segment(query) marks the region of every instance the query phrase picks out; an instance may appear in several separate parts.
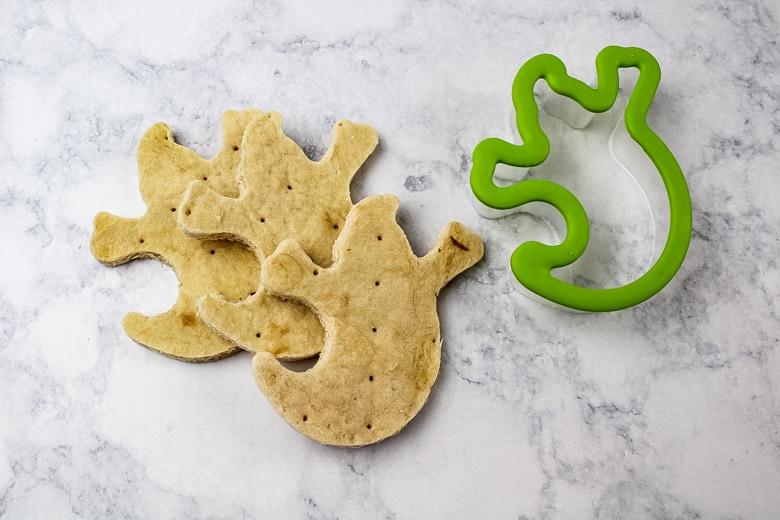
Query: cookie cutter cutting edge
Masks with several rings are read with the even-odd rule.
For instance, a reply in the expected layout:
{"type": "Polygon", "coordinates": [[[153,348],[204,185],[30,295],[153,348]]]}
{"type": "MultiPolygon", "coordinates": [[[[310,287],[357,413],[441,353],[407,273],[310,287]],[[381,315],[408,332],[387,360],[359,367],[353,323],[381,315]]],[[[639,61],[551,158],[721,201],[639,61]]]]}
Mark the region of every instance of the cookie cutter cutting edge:
{"type": "MultiPolygon", "coordinates": [[[[531,202],[541,202],[551,205],[563,216],[567,234],[560,244],[548,245],[533,241],[520,244],[511,255],[510,266],[516,280],[529,296],[555,307],[588,312],[606,312],[626,309],[649,299],[665,287],[678,271],[686,255],[692,232],[692,206],[687,184],[678,162],[666,145],[647,124],[646,116],[660,82],[660,65],[650,53],[640,48],[611,46],[603,49],[596,57],[597,86],[592,87],[568,75],[562,61],[553,55],[543,54],[531,58],[518,71],[513,82],[512,93],[516,125],[522,144],[516,145],[497,138],[488,138],[478,143],[472,154],[471,189],[478,202],[477,209],[485,217],[494,218],[518,211],[521,206],[531,202]],[[619,92],[619,68],[636,68],[639,72],[635,89],[628,100],[623,117],[618,126],[624,125],[629,135],[651,160],[662,180],[669,203],[669,226],[666,242],[654,264],[639,278],[621,287],[598,289],[577,286],[553,276],[551,270],[571,265],[584,253],[589,240],[589,221],[582,204],[569,190],[551,181],[535,179],[525,180],[506,186],[497,186],[492,178],[498,164],[527,168],[540,165],[549,155],[550,143],[539,123],[539,109],[532,89],[540,78],[563,100],[575,103],[592,114],[605,112],[614,105],[619,92]]],[[[579,129],[590,119],[572,120],[571,109],[559,103],[557,111],[551,114],[579,129]]],[[[616,131],[610,136],[610,150],[616,131]]]]}

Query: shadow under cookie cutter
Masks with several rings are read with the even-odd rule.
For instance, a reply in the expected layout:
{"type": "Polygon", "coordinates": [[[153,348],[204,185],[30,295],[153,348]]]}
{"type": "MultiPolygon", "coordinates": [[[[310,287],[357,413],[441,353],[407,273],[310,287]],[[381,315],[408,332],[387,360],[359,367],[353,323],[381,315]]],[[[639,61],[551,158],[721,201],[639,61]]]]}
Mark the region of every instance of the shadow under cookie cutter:
{"type": "Polygon", "coordinates": [[[658,293],[676,274],[685,258],[691,237],[692,223],[691,199],[683,173],[671,151],[646,123],[646,116],[660,81],[660,67],[654,57],[644,49],[610,46],[602,50],[596,57],[597,86],[592,87],[570,76],[561,60],[549,54],[538,55],[525,63],[516,74],[512,89],[512,98],[516,113],[516,125],[522,144],[516,145],[497,138],[484,139],[474,149],[470,183],[480,214],[492,219],[514,212],[527,203],[538,202],[549,204],[562,215],[566,228],[566,236],[560,244],[548,245],[533,241],[520,244],[511,255],[510,266],[515,278],[528,295],[557,307],[586,312],[607,312],[625,309],[643,302],[658,293]],[[656,260],[642,276],[620,287],[599,289],[577,286],[553,276],[551,270],[571,265],[584,253],[590,237],[588,217],[580,201],[567,189],[553,182],[539,179],[522,180],[507,186],[498,186],[493,179],[497,164],[524,168],[538,166],[548,158],[551,143],[539,124],[539,109],[533,92],[536,81],[543,79],[554,93],[562,97],[546,111],[577,128],[585,126],[593,114],[608,111],[614,104],[619,92],[619,68],[637,68],[639,73],[635,88],[627,103],[623,118],[610,139],[610,148],[614,155],[614,140],[622,125],[651,161],[663,182],[669,206],[668,232],[665,243],[656,260]],[[576,103],[591,114],[583,118],[572,109],[576,103]]]}

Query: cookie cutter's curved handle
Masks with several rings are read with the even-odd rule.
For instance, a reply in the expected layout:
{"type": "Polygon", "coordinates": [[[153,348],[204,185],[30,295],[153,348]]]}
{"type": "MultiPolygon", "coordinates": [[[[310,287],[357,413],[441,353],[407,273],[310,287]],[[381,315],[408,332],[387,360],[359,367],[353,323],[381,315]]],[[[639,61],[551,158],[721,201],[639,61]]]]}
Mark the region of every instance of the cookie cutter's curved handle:
{"type": "Polygon", "coordinates": [[[596,59],[597,83],[592,87],[568,75],[564,63],[555,56],[544,54],[532,58],[520,68],[513,83],[512,98],[516,113],[516,126],[523,144],[517,145],[495,138],[484,139],[474,149],[470,182],[473,193],[483,207],[485,216],[494,217],[530,202],[542,202],[552,205],[563,217],[567,231],[564,239],[559,245],[547,245],[537,242],[526,242],[516,248],[510,259],[511,269],[518,282],[535,296],[556,306],[587,312],[605,312],[625,309],[649,299],[666,286],[680,268],[688,249],[692,227],[692,212],[690,194],[682,171],[671,151],[646,123],[646,116],[660,81],[660,68],[654,57],[643,49],[612,46],[601,50],[596,59]],[[619,92],[619,68],[636,68],[639,72],[636,86],[626,105],[623,122],[629,134],[650,159],[661,177],[669,203],[669,230],[666,243],[654,264],[639,278],[623,286],[606,289],[596,289],[577,286],[552,276],[551,270],[573,264],[583,253],[589,241],[589,225],[587,215],[580,201],[567,189],[553,182],[542,180],[527,180],[500,187],[492,179],[498,163],[523,168],[538,166],[549,156],[550,141],[540,126],[538,107],[532,90],[539,79],[544,79],[552,91],[573,101],[592,113],[605,112],[613,106],[619,92]]]}

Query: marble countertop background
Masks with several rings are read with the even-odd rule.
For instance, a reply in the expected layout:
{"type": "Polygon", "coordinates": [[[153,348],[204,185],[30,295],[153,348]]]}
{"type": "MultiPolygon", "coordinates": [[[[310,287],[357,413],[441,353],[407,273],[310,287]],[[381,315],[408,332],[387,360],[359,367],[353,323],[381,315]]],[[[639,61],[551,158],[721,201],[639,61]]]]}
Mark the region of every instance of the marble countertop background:
{"type": "MultiPolygon", "coordinates": [[[[775,0],[491,2],[264,2],[11,2],[0,13],[0,235],[4,244],[0,264],[0,518],[243,518],[780,519],[780,272],[780,161],[780,8],[775,0]],[[253,382],[249,353],[205,365],[181,363],[140,347],[123,334],[121,316],[133,310],[155,315],[175,300],[176,280],[171,269],[149,260],[109,269],[92,259],[88,244],[94,215],[101,210],[132,217],[145,211],[137,187],[135,150],[142,132],[159,120],[170,124],[178,141],[209,157],[219,149],[221,111],[249,107],[282,112],[286,132],[314,158],[325,152],[334,120],[345,118],[375,126],[381,146],[352,183],[354,201],[374,193],[394,193],[402,199],[399,219],[418,255],[426,251],[445,222],[458,219],[485,238],[486,258],[443,290],[438,303],[444,341],[441,371],[426,407],[397,437],[363,449],[324,447],[296,433],[275,413],[253,382]],[[482,220],[472,207],[468,179],[473,147],[486,136],[511,137],[510,86],[519,65],[541,51],[562,57],[572,74],[589,81],[597,51],[612,44],[644,47],[658,58],[664,74],[649,120],[686,172],[694,207],[694,233],[688,256],[678,276],[660,295],[632,309],[612,314],[571,314],[546,308],[519,295],[508,279],[508,258],[515,244],[551,233],[543,221],[528,212],[499,220],[482,220]]],[[[596,284],[636,275],[648,253],[649,211],[602,176],[578,175],[584,199],[605,200],[604,222],[593,229],[599,245],[579,278],[596,284]]],[[[597,138],[578,133],[559,142],[602,158],[606,151],[597,138]]]]}

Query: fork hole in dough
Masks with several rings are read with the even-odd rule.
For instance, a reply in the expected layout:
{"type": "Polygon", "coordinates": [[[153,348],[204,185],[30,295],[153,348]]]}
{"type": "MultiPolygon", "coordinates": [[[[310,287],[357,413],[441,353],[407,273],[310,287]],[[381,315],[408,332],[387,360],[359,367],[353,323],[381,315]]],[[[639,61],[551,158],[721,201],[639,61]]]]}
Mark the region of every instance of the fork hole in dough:
{"type": "Polygon", "coordinates": [[[377,328],[376,327],[372,327],[372,332],[375,332],[373,333],[377,332],[377,328]]]}
{"type": "Polygon", "coordinates": [[[372,382],[373,382],[374,378],[374,376],[373,375],[369,375],[369,376],[368,380],[372,382]]]}
{"type": "Polygon", "coordinates": [[[333,227],[334,230],[338,230],[339,229],[339,225],[338,224],[334,224],[333,227]]]}
{"type": "Polygon", "coordinates": [[[236,145],[233,146],[233,151],[238,151],[239,149],[240,148],[236,145]]]}
{"type": "Polygon", "coordinates": [[[378,286],[380,285],[380,282],[379,281],[375,281],[375,284],[373,285],[378,286]]]}
{"type": "Polygon", "coordinates": [[[210,254],[213,255],[214,255],[216,251],[212,249],[211,251],[210,249],[210,254]]]}
{"type": "Polygon", "coordinates": [[[174,206],[172,209],[171,207],[171,212],[176,212],[176,208],[174,206]]]}
{"type": "Polygon", "coordinates": [[[318,270],[316,269],[314,270],[313,271],[313,275],[316,276],[319,274],[318,270]]]}
{"type": "Polygon", "coordinates": [[[139,241],[139,243],[143,244],[145,242],[144,238],[140,238],[139,241]]]}
{"type": "Polygon", "coordinates": [[[366,425],[366,428],[370,430],[372,427],[372,426],[370,423],[366,425]]]}
{"type": "Polygon", "coordinates": [[[302,419],[305,423],[308,419],[307,415],[303,415],[302,418],[302,419]]]}
{"type": "Polygon", "coordinates": [[[260,338],[261,337],[261,333],[259,332],[258,332],[255,334],[256,338],[260,338]]]}

